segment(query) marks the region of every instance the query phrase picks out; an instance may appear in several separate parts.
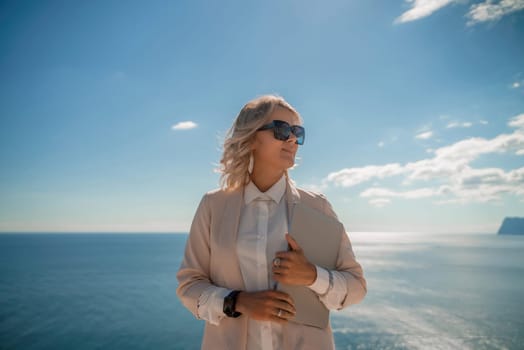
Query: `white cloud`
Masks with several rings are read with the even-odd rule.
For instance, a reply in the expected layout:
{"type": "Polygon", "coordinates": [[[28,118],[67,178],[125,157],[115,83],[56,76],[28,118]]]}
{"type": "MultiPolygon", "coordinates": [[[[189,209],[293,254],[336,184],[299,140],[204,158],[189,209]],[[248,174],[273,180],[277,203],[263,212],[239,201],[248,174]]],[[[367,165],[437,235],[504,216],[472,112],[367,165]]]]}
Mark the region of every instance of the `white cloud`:
{"type": "Polygon", "coordinates": [[[450,122],[452,123],[447,123],[449,124],[445,127],[448,128],[457,128],[459,127],[464,128],[468,128],[472,126],[473,124],[470,122],[465,122],[461,123],[457,122],[450,122]]]}
{"type": "Polygon", "coordinates": [[[514,89],[521,90],[521,88],[524,88],[524,74],[521,72],[520,72],[516,74],[513,79],[513,83],[510,84],[510,88],[514,89]]]}
{"type": "MultiPolygon", "coordinates": [[[[336,186],[351,187],[375,179],[380,179],[400,175],[404,176],[402,185],[411,185],[419,181],[433,181],[438,183],[436,188],[427,187],[399,192],[385,188],[373,187],[363,191],[360,197],[375,199],[394,198],[417,199],[422,198],[439,197],[437,204],[499,201],[502,194],[510,193],[519,196],[524,196],[524,168],[507,171],[497,168],[489,168],[475,169],[470,166],[471,162],[486,154],[494,154],[513,153],[517,155],[524,155],[524,113],[510,119],[508,126],[516,129],[511,133],[498,135],[491,139],[476,137],[465,139],[433,151],[433,157],[403,164],[391,163],[379,166],[373,165],[356,168],[348,168],[329,174],[323,181],[324,187],[332,184],[336,186]]],[[[385,205],[380,201],[369,203],[375,205],[385,205]]]]}
{"type": "Polygon", "coordinates": [[[502,17],[517,11],[524,9],[524,0],[502,0],[495,3],[493,0],[485,0],[484,2],[477,4],[471,6],[467,16],[469,18],[468,25],[473,25],[482,22],[499,20],[502,17]]]}
{"type": "Polygon", "coordinates": [[[367,166],[358,168],[342,169],[341,171],[330,173],[325,180],[325,183],[333,183],[339,186],[346,187],[351,187],[374,178],[383,178],[401,174],[407,171],[401,167],[397,162],[380,166],[367,166]]]}
{"type": "Polygon", "coordinates": [[[404,23],[420,19],[426,17],[430,15],[436,11],[456,1],[454,0],[405,0],[406,3],[410,4],[411,8],[396,19],[394,23],[404,23]]]}
{"type": "Polygon", "coordinates": [[[410,199],[415,199],[426,198],[438,195],[445,191],[444,187],[441,189],[423,188],[412,190],[405,191],[401,192],[397,191],[393,191],[385,188],[370,188],[362,192],[360,196],[364,198],[371,197],[396,197],[410,199]]]}
{"type": "Polygon", "coordinates": [[[380,208],[390,203],[391,201],[390,199],[384,198],[374,198],[369,201],[370,204],[378,208],[380,208]]]}
{"type": "Polygon", "coordinates": [[[175,130],[187,130],[195,128],[199,125],[197,124],[192,121],[182,121],[184,122],[180,122],[172,126],[172,129],[175,130]]]}
{"type": "Polygon", "coordinates": [[[384,147],[385,143],[382,141],[381,141],[376,145],[381,148],[384,147]]]}
{"type": "Polygon", "coordinates": [[[480,120],[479,123],[483,125],[487,125],[488,123],[488,121],[484,120],[480,120]]]}
{"type": "Polygon", "coordinates": [[[416,135],[415,137],[418,139],[428,139],[432,137],[433,133],[432,131],[426,131],[428,132],[423,132],[416,135]]]}
{"type": "Polygon", "coordinates": [[[462,178],[460,180],[463,187],[474,189],[479,185],[488,185],[490,184],[500,186],[507,186],[511,187],[516,186],[514,190],[518,193],[523,194],[524,190],[524,167],[523,167],[506,172],[501,169],[496,168],[482,169],[468,169],[468,172],[461,174],[462,178]]]}
{"type": "Polygon", "coordinates": [[[429,180],[435,178],[446,177],[451,176],[463,170],[465,166],[477,158],[481,155],[491,153],[502,153],[514,151],[524,148],[524,133],[517,131],[511,134],[501,134],[492,139],[488,140],[476,137],[457,142],[449,146],[442,147],[434,151],[434,158],[408,163],[403,167],[411,171],[407,178],[410,180],[429,180]]]}
{"type": "Polygon", "coordinates": [[[478,203],[493,202],[500,202],[502,194],[514,194],[518,196],[524,196],[524,167],[505,172],[504,170],[496,168],[476,169],[467,167],[464,171],[452,177],[452,183],[449,189],[454,198],[438,201],[437,204],[478,202],[478,203]]]}
{"type": "Polygon", "coordinates": [[[523,113],[512,118],[508,124],[508,126],[517,128],[522,129],[524,128],[524,113],[523,113]]]}
{"type": "MultiPolygon", "coordinates": [[[[505,16],[520,10],[524,9],[524,0],[484,0],[483,2],[471,5],[466,15],[468,19],[467,25],[472,25],[483,22],[498,20],[505,16]]],[[[466,3],[468,0],[404,0],[411,7],[406,11],[402,15],[395,19],[394,23],[404,23],[421,19],[429,16],[447,6],[453,3],[466,3]]]]}

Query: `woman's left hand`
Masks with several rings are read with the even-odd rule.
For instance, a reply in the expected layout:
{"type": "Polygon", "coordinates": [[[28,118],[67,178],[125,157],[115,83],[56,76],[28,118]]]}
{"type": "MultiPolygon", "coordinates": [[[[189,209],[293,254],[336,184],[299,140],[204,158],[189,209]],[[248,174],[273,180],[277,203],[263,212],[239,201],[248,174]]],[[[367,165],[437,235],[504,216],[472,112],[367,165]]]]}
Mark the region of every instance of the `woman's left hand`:
{"type": "Polygon", "coordinates": [[[307,260],[302,249],[294,239],[288,234],[285,235],[286,239],[292,250],[277,252],[273,261],[272,268],[272,279],[281,283],[292,285],[301,285],[308,286],[314,283],[316,279],[316,267],[307,260]]]}

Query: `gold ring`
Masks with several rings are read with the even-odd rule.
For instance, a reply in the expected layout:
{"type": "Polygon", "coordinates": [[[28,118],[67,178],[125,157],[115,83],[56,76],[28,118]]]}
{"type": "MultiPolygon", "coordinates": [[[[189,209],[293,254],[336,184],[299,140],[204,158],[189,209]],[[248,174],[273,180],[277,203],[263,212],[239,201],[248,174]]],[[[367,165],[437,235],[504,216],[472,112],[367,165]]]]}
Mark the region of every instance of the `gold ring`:
{"type": "Polygon", "coordinates": [[[277,257],[278,258],[273,259],[273,264],[275,267],[279,267],[281,263],[281,259],[277,257]]]}
{"type": "Polygon", "coordinates": [[[282,315],[282,309],[279,309],[279,310],[277,315],[280,319],[282,315]]]}

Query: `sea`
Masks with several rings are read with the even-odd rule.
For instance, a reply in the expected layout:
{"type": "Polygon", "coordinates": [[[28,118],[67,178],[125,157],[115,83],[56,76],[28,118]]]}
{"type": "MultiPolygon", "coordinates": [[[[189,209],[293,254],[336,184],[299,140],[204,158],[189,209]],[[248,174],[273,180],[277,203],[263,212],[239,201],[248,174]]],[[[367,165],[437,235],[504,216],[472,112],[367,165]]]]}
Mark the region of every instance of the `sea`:
{"type": "MultiPolygon", "coordinates": [[[[180,303],[175,292],[177,285],[176,274],[182,258],[187,234],[119,233],[0,233],[0,349],[54,349],[112,349],[199,349],[204,324],[192,316],[180,303]]],[[[349,233],[356,257],[363,267],[368,285],[368,294],[361,303],[330,314],[337,349],[524,349],[524,237],[489,234],[365,233],[349,233]]]]}

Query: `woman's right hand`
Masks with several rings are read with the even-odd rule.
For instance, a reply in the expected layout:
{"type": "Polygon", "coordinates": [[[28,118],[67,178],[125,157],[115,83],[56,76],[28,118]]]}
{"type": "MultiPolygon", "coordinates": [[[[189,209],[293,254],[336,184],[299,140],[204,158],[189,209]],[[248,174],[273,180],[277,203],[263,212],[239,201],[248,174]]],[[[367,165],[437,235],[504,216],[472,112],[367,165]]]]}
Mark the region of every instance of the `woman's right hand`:
{"type": "Polygon", "coordinates": [[[286,293],[273,290],[265,290],[267,291],[251,292],[240,292],[237,297],[235,310],[251,318],[262,321],[271,321],[280,323],[284,323],[294,316],[296,312],[292,298],[286,293]],[[282,310],[279,317],[279,310],[282,310]]]}

